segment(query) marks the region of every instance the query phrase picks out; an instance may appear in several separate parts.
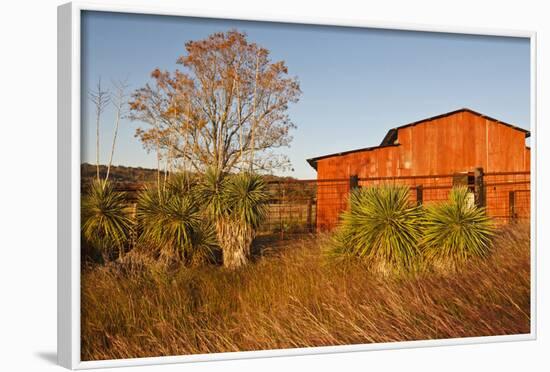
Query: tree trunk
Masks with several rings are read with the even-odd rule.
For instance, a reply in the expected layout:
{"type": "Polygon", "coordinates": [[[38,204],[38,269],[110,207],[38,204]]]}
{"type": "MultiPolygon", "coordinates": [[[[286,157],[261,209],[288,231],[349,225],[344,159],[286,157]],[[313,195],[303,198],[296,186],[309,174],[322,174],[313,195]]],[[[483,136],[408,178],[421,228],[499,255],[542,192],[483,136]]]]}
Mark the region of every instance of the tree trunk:
{"type": "Polygon", "coordinates": [[[255,77],[253,101],[253,122],[251,128],[251,137],[250,144],[251,142],[250,148],[251,152],[250,153],[250,162],[249,166],[250,168],[250,172],[253,172],[254,160],[255,134],[258,119],[257,114],[257,87],[258,83],[259,65],[259,53],[256,54],[256,68],[255,77]]]}
{"type": "Polygon", "coordinates": [[[254,232],[251,227],[226,218],[224,218],[219,220],[216,227],[219,241],[223,254],[223,266],[230,269],[238,268],[247,264],[250,256],[251,247],[254,236],[254,232]]]}

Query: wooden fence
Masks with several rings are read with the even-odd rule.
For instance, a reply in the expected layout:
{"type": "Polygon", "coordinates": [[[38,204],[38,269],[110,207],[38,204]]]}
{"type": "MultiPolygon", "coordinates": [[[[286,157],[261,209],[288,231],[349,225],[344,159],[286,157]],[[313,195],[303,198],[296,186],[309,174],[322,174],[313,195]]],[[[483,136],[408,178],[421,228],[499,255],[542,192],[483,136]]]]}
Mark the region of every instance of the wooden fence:
{"type": "MultiPolygon", "coordinates": [[[[476,205],[486,208],[488,214],[499,223],[505,223],[530,219],[530,172],[485,172],[480,168],[472,172],[455,174],[426,175],[402,177],[382,177],[360,178],[354,175],[348,179],[306,180],[292,180],[268,181],[267,186],[269,196],[267,220],[259,229],[259,234],[273,234],[282,238],[292,234],[311,233],[332,229],[338,224],[340,215],[347,207],[349,192],[355,188],[387,184],[404,185],[410,188],[410,204],[427,204],[446,201],[453,186],[466,185],[471,192],[472,200],[476,205]]],[[[144,184],[117,183],[117,190],[126,192],[130,203],[134,203],[139,190],[143,188],[144,184]]]]}

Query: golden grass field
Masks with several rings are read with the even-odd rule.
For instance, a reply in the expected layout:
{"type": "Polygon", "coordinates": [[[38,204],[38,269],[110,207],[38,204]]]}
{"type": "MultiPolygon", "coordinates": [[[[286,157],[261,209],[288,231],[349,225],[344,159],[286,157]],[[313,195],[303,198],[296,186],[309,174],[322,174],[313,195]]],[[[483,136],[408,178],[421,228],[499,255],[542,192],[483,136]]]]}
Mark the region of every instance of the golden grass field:
{"type": "Polygon", "coordinates": [[[263,242],[256,247],[257,253],[253,263],[239,270],[231,271],[215,266],[192,268],[166,269],[134,252],[127,255],[122,261],[103,266],[88,266],[82,272],[82,360],[95,360],[334,345],[530,333],[530,238],[527,224],[500,228],[492,255],[485,261],[472,262],[458,273],[425,272],[404,277],[382,277],[371,274],[358,262],[328,263],[320,251],[327,237],[315,236],[283,241],[263,242]]]}

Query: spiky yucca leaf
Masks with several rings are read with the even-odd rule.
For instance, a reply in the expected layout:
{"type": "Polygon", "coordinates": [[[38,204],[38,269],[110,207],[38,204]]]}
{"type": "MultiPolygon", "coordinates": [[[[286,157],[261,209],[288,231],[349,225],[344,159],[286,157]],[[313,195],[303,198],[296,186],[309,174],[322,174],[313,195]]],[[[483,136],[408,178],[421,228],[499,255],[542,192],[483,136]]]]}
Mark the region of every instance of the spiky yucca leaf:
{"type": "Polygon", "coordinates": [[[111,182],[100,180],[95,180],[91,185],[89,193],[84,196],[82,202],[82,233],[85,240],[91,245],[102,253],[105,259],[112,254],[113,250],[117,250],[121,256],[124,250],[124,246],[129,240],[132,229],[132,222],[130,217],[127,212],[127,204],[124,193],[115,191],[111,182]]]}
{"type": "Polygon", "coordinates": [[[475,206],[471,202],[467,188],[463,186],[452,189],[448,201],[442,203],[426,206],[426,217],[424,235],[422,243],[423,254],[427,260],[438,266],[453,268],[474,257],[484,257],[489,253],[495,229],[490,217],[486,213],[484,209],[475,206]]]}
{"type": "Polygon", "coordinates": [[[182,194],[188,194],[194,196],[197,191],[198,179],[192,174],[188,172],[180,172],[171,174],[166,183],[165,189],[167,193],[171,195],[182,194]]]}
{"type": "Polygon", "coordinates": [[[411,269],[417,261],[419,254],[418,242],[421,238],[422,228],[422,209],[416,206],[411,205],[409,199],[409,188],[404,186],[385,185],[356,189],[350,194],[348,210],[342,214],[340,225],[335,234],[332,248],[328,253],[338,256],[354,256],[362,258],[375,271],[385,272],[396,271],[405,271],[411,269]]]}
{"type": "Polygon", "coordinates": [[[197,188],[197,197],[199,201],[203,206],[205,210],[210,216],[214,220],[220,217],[227,215],[227,207],[224,201],[224,190],[227,183],[227,178],[215,168],[208,168],[197,188]]]}
{"type": "Polygon", "coordinates": [[[148,188],[139,193],[137,205],[137,216],[139,229],[141,233],[140,238],[144,243],[148,243],[159,249],[160,254],[166,258],[182,261],[186,264],[195,263],[202,260],[208,261],[213,257],[216,244],[213,229],[210,223],[204,219],[200,203],[197,202],[195,192],[195,184],[192,179],[184,175],[175,175],[168,181],[167,186],[160,189],[154,188],[148,188]]]}
{"type": "Polygon", "coordinates": [[[260,175],[249,173],[240,173],[230,177],[224,190],[223,197],[224,203],[230,216],[244,226],[249,226],[255,230],[263,221],[267,214],[267,201],[269,196],[266,189],[264,181],[260,175]]]}
{"type": "Polygon", "coordinates": [[[220,250],[216,235],[216,230],[214,225],[207,219],[202,216],[201,224],[200,228],[196,230],[193,236],[193,252],[187,261],[188,265],[194,266],[203,264],[216,262],[220,250]]]}

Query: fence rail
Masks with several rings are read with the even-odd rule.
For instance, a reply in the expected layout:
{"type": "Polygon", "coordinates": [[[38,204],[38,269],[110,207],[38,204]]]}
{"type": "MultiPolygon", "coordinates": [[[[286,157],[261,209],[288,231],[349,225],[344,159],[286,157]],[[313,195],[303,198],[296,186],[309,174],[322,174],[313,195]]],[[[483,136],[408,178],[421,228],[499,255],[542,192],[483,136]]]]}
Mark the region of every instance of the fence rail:
{"type": "Polygon", "coordinates": [[[307,185],[310,191],[315,191],[315,195],[310,195],[310,199],[294,200],[286,195],[286,203],[280,204],[276,214],[270,214],[266,230],[274,228],[282,235],[294,232],[306,232],[332,229],[338,224],[340,215],[347,207],[347,201],[350,191],[355,188],[390,184],[408,186],[410,190],[410,204],[428,204],[446,201],[452,188],[459,185],[466,186],[470,191],[473,203],[486,209],[488,214],[495,219],[497,223],[506,223],[530,218],[530,172],[521,171],[517,172],[496,172],[484,173],[483,169],[479,168],[474,171],[466,173],[406,176],[396,177],[362,177],[352,176],[348,179],[304,180],[297,182],[272,182],[269,187],[278,191],[274,191],[274,195],[285,195],[284,189],[300,187],[295,185],[307,185]],[[297,204],[309,202],[312,206],[306,223],[291,212],[291,208],[297,204]]]}
{"type": "MultiPolygon", "coordinates": [[[[410,203],[418,205],[446,201],[453,186],[462,185],[468,187],[471,193],[473,202],[486,209],[488,214],[500,223],[507,223],[530,218],[530,172],[485,172],[480,168],[472,172],[452,174],[422,175],[394,177],[364,177],[353,176],[348,179],[280,180],[266,182],[269,196],[267,221],[259,228],[259,234],[275,234],[283,238],[289,234],[306,233],[332,229],[337,225],[341,214],[347,207],[349,193],[355,188],[390,184],[408,186],[410,190],[410,203]]],[[[126,192],[130,202],[135,202],[137,194],[145,184],[117,184],[117,190],[126,192]]]]}

